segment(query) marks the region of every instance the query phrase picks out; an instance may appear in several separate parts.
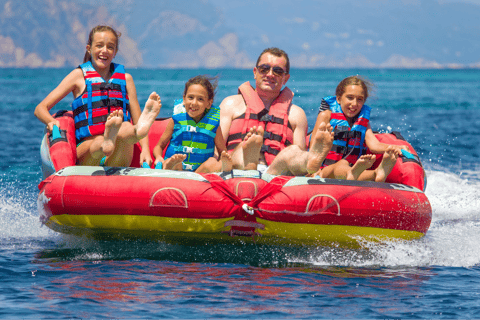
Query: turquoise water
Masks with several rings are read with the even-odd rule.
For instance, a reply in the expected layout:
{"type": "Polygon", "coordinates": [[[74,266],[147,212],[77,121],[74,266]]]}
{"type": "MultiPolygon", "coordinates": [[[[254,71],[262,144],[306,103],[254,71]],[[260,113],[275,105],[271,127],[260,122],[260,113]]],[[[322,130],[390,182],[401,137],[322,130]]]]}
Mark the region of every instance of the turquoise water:
{"type": "MultiPolygon", "coordinates": [[[[480,70],[293,70],[288,86],[295,92],[295,103],[306,111],[312,129],[321,97],[333,94],[336,85],[343,77],[357,73],[367,77],[377,85],[374,95],[367,101],[372,107],[372,128],[382,131],[399,130],[417,150],[427,171],[428,183],[426,192],[433,209],[432,225],[426,236],[416,241],[376,245],[366,243],[360,250],[323,247],[283,247],[251,245],[188,245],[135,241],[97,241],[58,234],[40,225],[36,205],[37,185],[41,181],[39,147],[44,127],[33,115],[34,108],[70,70],[62,69],[31,70],[23,69],[0,69],[0,85],[3,101],[0,107],[0,121],[3,125],[0,136],[0,318],[310,318],[480,318],[480,146],[480,70]]],[[[202,73],[220,76],[216,103],[235,92],[241,83],[252,78],[252,70],[129,70],[135,81],[141,106],[154,89],[161,95],[163,107],[160,117],[171,114],[174,99],[181,97],[184,83],[189,77],[202,73]]],[[[52,110],[68,109],[72,99],[70,95],[52,110]]]]}

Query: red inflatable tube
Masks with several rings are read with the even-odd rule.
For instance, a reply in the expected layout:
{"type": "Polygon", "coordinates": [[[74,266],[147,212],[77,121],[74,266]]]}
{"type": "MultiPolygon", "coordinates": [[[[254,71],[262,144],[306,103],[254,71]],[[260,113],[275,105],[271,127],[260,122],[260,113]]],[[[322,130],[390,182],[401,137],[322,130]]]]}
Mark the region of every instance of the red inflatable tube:
{"type": "MultiPolygon", "coordinates": [[[[57,115],[64,133],[44,146],[56,171],[39,184],[38,205],[42,222],[52,229],[62,233],[89,234],[100,238],[117,234],[139,237],[170,239],[200,239],[204,242],[217,241],[253,241],[271,244],[328,244],[358,246],[361,241],[413,240],[423,237],[428,230],[432,217],[432,210],[429,202],[423,191],[425,187],[425,175],[416,151],[398,134],[377,134],[378,140],[387,144],[408,145],[413,156],[399,158],[386,183],[367,182],[301,177],[272,176],[254,171],[235,171],[227,173],[209,174],[141,168],[139,163],[140,145],[135,145],[132,167],[120,168],[93,166],[76,166],[76,148],[73,119],[70,111],[57,115]]],[[[149,135],[150,153],[156,144],[168,121],[164,119],[154,122],[149,135]]],[[[377,163],[381,162],[381,155],[377,155],[377,163]]]]}

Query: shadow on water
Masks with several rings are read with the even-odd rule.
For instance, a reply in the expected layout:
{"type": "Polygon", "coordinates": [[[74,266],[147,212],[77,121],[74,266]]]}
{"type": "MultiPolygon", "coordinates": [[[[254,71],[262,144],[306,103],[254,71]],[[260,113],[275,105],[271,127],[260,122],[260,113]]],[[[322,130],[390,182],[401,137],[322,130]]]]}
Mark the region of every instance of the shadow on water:
{"type": "Polygon", "coordinates": [[[67,261],[127,260],[132,260],[136,259],[158,261],[170,261],[190,263],[223,263],[245,265],[256,267],[278,268],[310,266],[314,265],[319,259],[327,265],[345,265],[345,262],[352,261],[371,260],[373,253],[366,249],[352,249],[329,247],[297,246],[283,246],[249,243],[211,243],[205,242],[198,244],[193,241],[180,243],[170,243],[162,241],[132,240],[95,240],[71,236],[63,236],[62,241],[55,243],[54,248],[43,249],[34,256],[39,260],[52,262],[67,261]]]}

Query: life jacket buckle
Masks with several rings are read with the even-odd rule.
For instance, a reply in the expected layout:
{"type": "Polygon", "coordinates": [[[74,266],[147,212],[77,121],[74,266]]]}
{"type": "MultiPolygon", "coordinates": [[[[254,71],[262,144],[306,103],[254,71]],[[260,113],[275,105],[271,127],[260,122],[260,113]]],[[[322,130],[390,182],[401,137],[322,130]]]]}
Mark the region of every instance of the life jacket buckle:
{"type": "Polygon", "coordinates": [[[186,131],[189,132],[197,132],[196,128],[195,126],[187,125],[186,127],[186,131]]]}
{"type": "Polygon", "coordinates": [[[193,147],[183,146],[182,151],[182,152],[187,153],[193,153],[193,149],[194,149],[193,147]]]}
{"type": "Polygon", "coordinates": [[[271,122],[273,118],[273,116],[268,114],[264,115],[260,118],[260,121],[265,122],[271,122]]]}
{"type": "Polygon", "coordinates": [[[186,170],[193,170],[193,165],[191,164],[182,163],[183,169],[186,170]]]}

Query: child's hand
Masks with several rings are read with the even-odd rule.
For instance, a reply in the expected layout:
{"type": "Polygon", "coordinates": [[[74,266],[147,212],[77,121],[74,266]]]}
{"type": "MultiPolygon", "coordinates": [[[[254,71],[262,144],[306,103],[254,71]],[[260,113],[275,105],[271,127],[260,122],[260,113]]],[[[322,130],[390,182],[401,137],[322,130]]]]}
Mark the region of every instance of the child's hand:
{"type": "Polygon", "coordinates": [[[402,151],[401,150],[403,149],[407,151],[409,151],[408,147],[403,145],[404,146],[396,145],[391,145],[394,149],[394,154],[398,157],[402,155],[402,151]]]}
{"type": "Polygon", "coordinates": [[[150,151],[145,149],[145,150],[142,149],[140,156],[140,163],[147,163],[150,167],[153,161],[150,155],[150,151]]]}
{"type": "Polygon", "coordinates": [[[158,158],[154,161],[155,169],[163,169],[163,165],[164,159],[161,157],[158,158]]]}
{"type": "Polygon", "coordinates": [[[49,122],[46,126],[48,132],[51,133],[52,133],[54,125],[55,126],[57,126],[60,130],[60,123],[59,121],[55,119],[54,121],[49,122]]]}

